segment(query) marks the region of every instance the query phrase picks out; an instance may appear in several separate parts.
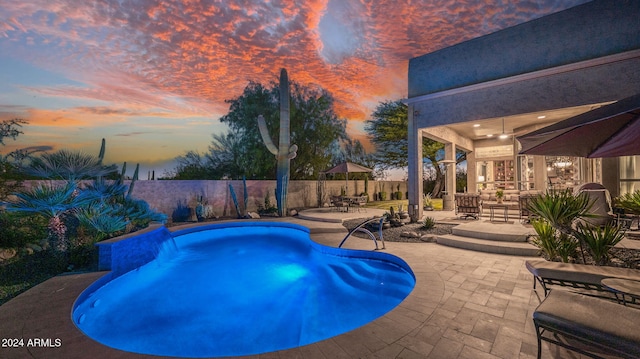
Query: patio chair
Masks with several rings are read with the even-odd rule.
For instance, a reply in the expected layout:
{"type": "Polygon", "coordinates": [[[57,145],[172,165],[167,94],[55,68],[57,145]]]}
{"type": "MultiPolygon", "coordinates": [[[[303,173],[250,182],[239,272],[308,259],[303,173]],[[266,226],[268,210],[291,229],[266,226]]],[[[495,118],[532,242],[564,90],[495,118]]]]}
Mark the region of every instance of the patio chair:
{"type": "Polygon", "coordinates": [[[362,208],[366,213],[366,209],[365,205],[367,204],[367,200],[368,200],[367,196],[359,196],[352,199],[350,205],[356,208],[358,208],[357,209],[359,213],[362,208]]]}
{"type": "Polygon", "coordinates": [[[330,199],[331,207],[335,208],[337,211],[341,211],[342,207],[343,209],[344,207],[347,212],[350,204],[348,200],[347,202],[343,197],[339,196],[331,196],[330,199]]]}
{"type": "Polygon", "coordinates": [[[525,222],[529,223],[534,216],[533,212],[529,209],[529,205],[534,197],[535,198],[538,194],[525,193],[520,195],[518,200],[519,208],[520,222],[525,222]]]}
{"type": "Polygon", "coordinates": [[[471,217],[477,219],[481,212],[482,201],[480,199],[480,194],[472,193],[457,193],[454,195],[455,201],[455,215],[461,214],[465,218],[471,217]]]}

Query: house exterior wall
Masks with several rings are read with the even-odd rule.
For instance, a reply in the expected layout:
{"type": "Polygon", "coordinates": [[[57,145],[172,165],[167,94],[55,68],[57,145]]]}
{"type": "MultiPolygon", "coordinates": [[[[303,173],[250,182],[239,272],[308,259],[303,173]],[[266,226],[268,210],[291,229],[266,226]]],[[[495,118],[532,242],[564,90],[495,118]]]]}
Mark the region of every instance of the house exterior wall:
{"type": "Polygon", "coordinates": [[[430,94],[556,67],[634,50],[640,49],[640,37],[637,32],[640,25],[640,2],[632,0],[597,0],[477,38],[424,55],[411,59],[409,63],[409,98],[430,94]]]}
{"type": "MultiPolygon", "coordinates": [[[[640,43],[640,1],[626,0],[597,0],[421,56],[409,60],[407,104],[411,110],[409,131],[482,119],[504,117],[520,114],[619,100],[640,93],[640,43]]],[[[412,182],[420,177],[416,173],[422,170],[422,163],[414,160],[421,149],[417,146],[409,146],[409,187],[422,190],[412,182]]],[[[409,207],[419,209],[411,218],[421,218],[421,193],[416,193],[410,198],[409,207]]],[[[540,179],[536,174],[536,188],[540,179]]],[[[536,170],[542,162],[536,161],[536,170]]]]}

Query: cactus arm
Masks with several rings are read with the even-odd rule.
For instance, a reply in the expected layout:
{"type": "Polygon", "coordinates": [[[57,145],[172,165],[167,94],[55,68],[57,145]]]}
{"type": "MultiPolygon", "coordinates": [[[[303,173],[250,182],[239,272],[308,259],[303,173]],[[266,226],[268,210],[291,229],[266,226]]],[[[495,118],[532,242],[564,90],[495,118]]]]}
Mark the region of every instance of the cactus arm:
{"type": "Polygon", "coordinates": [[[124,182],[126,171],[127,164],[126,161],[123,164],[123,165],[119,179],[117,180],[120,184],[124,183],[124,182]]]}
{"type": "Polygon", "coordinates": [[[139,164],[137,164],[135,169],[134,174],[127,193],[127,198],[130,198],[136,181],[138,180],[139,164]]]}
{"type": "Polygon", "coordinates": [[[278,149],[274,144],[268,132],[267,126],[263,116],[261,114],[258,118],[258,125],[263,141],[268,149],[271,153],[277,156],[278,152],[278,149]]]}
{"type": "Polygon", "coordinates": [[[298,146],[294,144],[289,149],[287,157],[290,161],[290,159],[294,159],[297,156],[297,152],[298,146]]]}
{"type": "Polygon", "coordinates": [[[232,199],[234,203],[238,218],[242,217],[241,216],[238,203],[236,194],[232,184],[229,184],[230,194],[231,192],[232,199]]]}
{"type": "Polygon", "coordinates": [[[106,140],[103,138],[101,142],[101,146],[98,158],[99,160],[99,164],[102,164],[103,158],[104,160],[106,145],[106,140]]]}
{"type": "Polygon", "coordinates": [[[248,212],[248,191],[246,181],[246,177],[244,176],[242,177],[243,183],[243,192],[244,210],[244,211],[245,216],[248,212]]]}

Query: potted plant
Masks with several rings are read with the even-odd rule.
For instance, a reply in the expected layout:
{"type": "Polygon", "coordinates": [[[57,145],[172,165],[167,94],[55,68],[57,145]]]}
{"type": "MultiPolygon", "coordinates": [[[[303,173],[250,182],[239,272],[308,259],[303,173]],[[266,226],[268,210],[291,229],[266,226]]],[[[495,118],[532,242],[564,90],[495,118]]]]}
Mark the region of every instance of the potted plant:
{"type": "Polygon", "coordinates": [[[497,191],[496,189],[496,199],[499,204],[503,203],[504,191],[502,189],[498,189],[497,191]]]}
{"type": "Polygon", "coordinates": [[[433,205],[432,198],[430,193],[425,193],[423,197],[423,202],[424,210],[431,211],[433,210],[433,205]]]}

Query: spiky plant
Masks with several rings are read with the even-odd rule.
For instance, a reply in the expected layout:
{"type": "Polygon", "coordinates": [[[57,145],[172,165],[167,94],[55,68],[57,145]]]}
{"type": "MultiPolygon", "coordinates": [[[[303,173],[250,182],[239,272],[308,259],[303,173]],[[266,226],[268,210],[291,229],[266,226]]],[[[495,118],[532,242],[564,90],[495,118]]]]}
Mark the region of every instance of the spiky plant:
{"type": "Polygon", "coordinates": [[[51,153],[44,153],[39,157],[34,159],[30,166],[25,169],[26,173],[34,176],[43,178],[64,180],[68,182],[76,182],[83,179],[88,179],[105,176],[118,170],[115,165],[107,166],[102,165],[101,158],[79,152],[75,152],[63,149],[59,151],[51,153]]]}
{"type": "Polygon", "coordinates": [[[17,200],[5,203],[7,211],[39,213],[48,219],[49,240],[52,248],[62,252],[66,251],[68,245],[66,235],[67,228],[62,217],[68,211],[87,202],[83,199],[75,196],[76,188],[73,183],[68,183],[64,186],[56,187],[45,186],[41,184],[26,191],[15,194],[17,200]]]}
{"type": "Polygon", "coordinates": [[[636,190],[635,192],[631,193],[627,193],[617,198],[616,201],[617,205],[622,208],[627,212],[632,213],[630,214],[640,215],[640,190],[636,190]]]}
{"type": "Polygon", "coordinates": [[[611,249],[623,239],[625,235],[625,231],[620,227],[610,224],[608,224],[602,227],[579,223],[576,231],[574,235],[580,240],[580,242],[585,244],[587,249],[591,255],[596,265],[605,265],[609,263],[611,249]]]}
{"type": "Polygon", "coordinates": [[[556,235],[556,231],[546,220],[535,219],[531,220],[531,224],[535,231],[537,235],[530,242],[537,247],[552,261],[558,257],[558,243],[556,235]]]}
{"type": "Polygon", "coordinates": [[[280,118],[279,141],[277,148],[269,135],[265,120],[262,115],[259,116],[258,121],[259,128],[262,139],[269,151],[276,156],[277,162],[277,173],[276,196],[278,211],[279,216],[286,216],[287,210],[287,198],[290,169],[290,160],[296,157],[298,146],[294,144],[290,146],[290,96],[288,76],[285,69],[281,69],[280,80],[280,118]]]}
{"type": "Polygon", "coordinates": [[[113,202],[119,198],[124,198],[125,194],[127,191],[127,186],[118,181],[112,181],[108,182],[102,177],[86,185],[77,197],[85,199],[89,202],[113,202]]]}
{"type": "Polygon", "coordinates": [[[431,217],[427,217],[422,221],[421,226],[421,228],[427,230],[431,229],[435,227],[436,223],[435,219],[431,217]]]}
{"type": "Polygon", "coordinates": [[[593,217],[588,213],[591,208],[592,204],[587,194],[585,193],[574,195],[570,189],[558,191],[551,191],[543,195],[532,198],[529,207],[530,211],[535,215],[545,220],[558,231],[570,235],[573,233],[572,227],[575,220],[581,218],[593,217]]]}
{"type": "Polygon", "coordinates": [[[100,241],[104,239],[112,236],[120,232],[124,231],[129,223],[120,212],[116,206],[111,205],[104,203],[96,202],[88,206],[79,208],[74,214],[78,219],[80,224],[94,232],[94,242],[100,241]]]}

